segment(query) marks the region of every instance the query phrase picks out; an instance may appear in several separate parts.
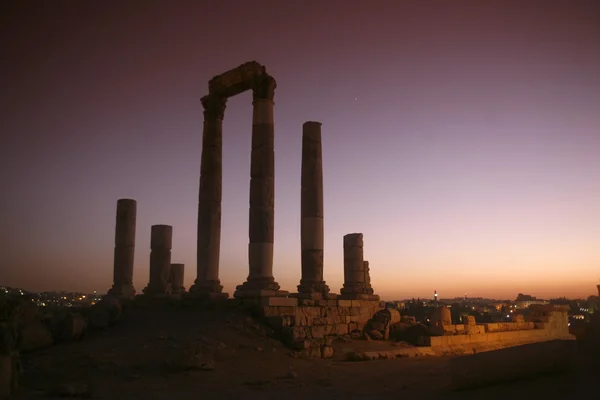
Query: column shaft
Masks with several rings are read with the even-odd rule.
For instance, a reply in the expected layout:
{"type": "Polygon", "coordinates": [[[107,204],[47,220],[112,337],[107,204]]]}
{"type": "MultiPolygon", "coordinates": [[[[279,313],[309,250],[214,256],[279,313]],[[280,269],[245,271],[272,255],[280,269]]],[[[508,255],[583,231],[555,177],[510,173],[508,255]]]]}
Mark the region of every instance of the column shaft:
{"type": "Polygon", "coordinates": [[[374,295],[370,283],[369,263],[364,260],[363,237],[363,233],[352,233],[344,236],[344,285],[340,292],[342,298],[351,299],[379,300],[379,296],[374,295]]]}
{"type": "Polygon", "coordinates": [[[135,244],[136,220],[137,204],[135,200],[129,199],[118,199],[117,206],[115,236],[114,261],[113,270],[113,286],[107,293],[118,297],[131,298],[135,295],[135,290],[133,286],[133,275],[135,244]]]}
{"type": "Polygon", "coordinates": [[[162,295],[170,293],[170,287],[169,283],[171,259],[172,235],[172,227],[168,225],[153,225],[151,228],[151,241],[150,264],[150,269],[149,284],[144,290],[144,294],[155,295],[162,295]]]}
{"type": "Polygon", "coordinates": [[[303,123],[301,179],[301,264],[302,276],[298,289],[298,293],[328,293],[329,289],[323,279],[323,263],[324,231],[322,153],[321,134],[321,123],[311,121],[303,123]]]}
{"type": "Polygon", "coordinates": [[[273,93],[276,85],[274,79],[266,75],[257,78],[253,92],[253,116],[252,135],[249,222],[249,246],[248,251],[249,275],[245,283],[237,287],[235,297],[276,295],[279,288],[273,277],[274,216],[274,146],[273,93]]]}
{"type": "Polygon", "coordinates": [[[178,263],[172,263],[170,269],[170,276],[169,281],[171,285],[171,294],[180,294],[185,291],[184,284],[184,279],[185,265],[178,263]]]}
{"type": "Polygon", "coordinates": [[[226,101],[223,97],[207,96],[202,99],[204,110],[203,144],[201,159],[197,232],[197,275],[194,285],[190,288],[190,292],[221,293],[222,289],[219,278],[220,241],[221,233],[222,172],[222,123],[226,101]]]}

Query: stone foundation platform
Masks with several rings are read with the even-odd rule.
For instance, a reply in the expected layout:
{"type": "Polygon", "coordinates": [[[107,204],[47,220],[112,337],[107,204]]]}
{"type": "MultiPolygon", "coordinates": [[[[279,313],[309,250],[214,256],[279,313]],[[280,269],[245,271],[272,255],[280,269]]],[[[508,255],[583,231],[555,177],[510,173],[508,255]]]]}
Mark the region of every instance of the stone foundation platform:
{"type": "Polygon", "coordinates": [[[363,329],[368,322],[377,312],[385,308],[385,303],[379,301],[359,300],[319,300],[291,297],[284,298],[270,297],[269,298],[241,299],[242,305],[250,307],[270,326],[279,334],[284,344],[298,351],[304,356],[315,358],[331,358],[333,353],[332,340],[341,336],[362,337],[363,329]]]}

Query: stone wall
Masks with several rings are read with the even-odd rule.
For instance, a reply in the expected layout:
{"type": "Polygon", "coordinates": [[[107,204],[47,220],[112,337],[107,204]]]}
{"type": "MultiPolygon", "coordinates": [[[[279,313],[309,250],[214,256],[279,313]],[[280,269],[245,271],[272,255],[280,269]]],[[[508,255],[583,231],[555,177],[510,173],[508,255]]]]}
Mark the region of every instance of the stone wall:
{"type": "Polygon", "coordinates": [[[485,328],[485,332],[491,333],[492,332],[499,332],[535,329],[535,323],[531,321],[524,321],[522,322],[517,322],[495,323],[490,323],[482,324],[485,328]]]}
{"type": "Polygon", "coordinates": [[[574,336],[569,333],[568,316],[564,310],[547,309],[533,317],[533,321],[527,321],[507,323],[490,323],[474,325],[476,329],[471,328],[471,334],[461,334],[460,330],[464,325],[444,325],[445,334],[441,336],[421,337],[418,343],[423,346],[429,346],[434,349],[445,349],[450,350],[460,348],[474,351],[489,348],[501,348],[556,339],[574,339],[574,336]],[[455,333],[450,332],[454,329],[455,333]]]}
{"type": "Polygon", "coordinates": [[[434,347],[446,347],[472,345],[493,345],[505,343],[511,346],[522,344],[554,339],[561,339],[570,338],[571,334],[549,329],[533,329],[531,330],[525,330],[487,333],[470,335],[454,335],[442,336],[422,337],[420,343],[422,345],[434,347]]]}
{"type": "Polygon", "coordinates": [[[309,357],[329,358],[333,356],[333,349],[331,345],[334,338],[346,335],[357,338],[362,337],[364,328],[374,315],[385,308],[385,304],[379,301],[361,300],[315,300],[292,298],[264,298],[260,299],[244,299],[243,304],[251,307],[273,328],[278,332],[286,345],[309,357]]]}

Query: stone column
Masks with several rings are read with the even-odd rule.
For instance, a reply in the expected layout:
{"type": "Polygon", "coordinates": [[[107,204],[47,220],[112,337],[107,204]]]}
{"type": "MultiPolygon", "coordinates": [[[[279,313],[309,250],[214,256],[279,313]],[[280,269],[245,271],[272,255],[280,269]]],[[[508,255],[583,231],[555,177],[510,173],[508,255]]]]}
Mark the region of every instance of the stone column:
{"type": "Polygon", "coordinates": [[[134,297],[136,292],[133,286],[133,275],[135,244],[136,218],[137,204],[135,200],[129,199],[118,199],[117,204],[114,255],[113,286],[107,293],[120,298],[129,299],[134,297]]]}
{"type": "Polygon", "coordinates": [[[185,265],[180,263],[172,263],[170,267],[170,276],[169,281],[171,285],[171,293],[175,295],[181,294],[185,292],[184,283],[184,279],[185,265]]]}
{"type": "Polygon", "coordinates": [[[251,162],[250,200],[249,219],[249,246],[248,250],[249,268],[249,275],[246,282],[236,288],[235,297],[253,297],[287,295],[279,290],[280,286],[273,278],[274,215],[274,122],[273,115],[275,80],[266,74],[256,78],[253,89],[253,116],[251,162]]]}
{"type": "Polygon", "coordinates": [[[374,292],[371,285],[370,272],[369,261],[364,261],[364,273],[365,279],[364,277],[365,287],[365,292],[368,294],[373,294],[374,292]]]}
{"type": "Polygon", "coordinates": [[[144,294],[153,295],[166,295],[170,293],[170,286],[169,282],[171,261],[172,233],[172,227],[168,225],[153,225],[151,228],[151,242],[150,265],[150,276],[148,286],[143,290],[144,294]]]}
{"type": "Polygon", "coordinates": [[[379,300],[379,296],[373,295],[373,290],[367,287],[366,279],[368,273],[365,269],[369,264],[364,262],[363,241],[363,233],[353,233],[345,235],[343,240],[344,250],[344,285],[340,292],[341,294],[340,298],[345,299],[379,300]]]}
{"type": "Polygon", "coordinates": [[[323,181],[322,160],[321,123],[310,121],[303,123],[301,179],[301,267],[302,273],[298,292],[313,297],[322,297],[330,291],[323,278],[324,219],[323,202],[323,181]]]}
{"type": "Polygon", "coordinates": [[[219,279],[219,267],[221,223],[222,181],[222,123],[227,99],[219,96],[210,95],[202,98],[204,114],[203,143],[201,161],[198,212],[197,237],[197,276],[194,284],[190,289],[191,294],[222,297],[229,297],[222,293],[222,286],[219,279]]]}

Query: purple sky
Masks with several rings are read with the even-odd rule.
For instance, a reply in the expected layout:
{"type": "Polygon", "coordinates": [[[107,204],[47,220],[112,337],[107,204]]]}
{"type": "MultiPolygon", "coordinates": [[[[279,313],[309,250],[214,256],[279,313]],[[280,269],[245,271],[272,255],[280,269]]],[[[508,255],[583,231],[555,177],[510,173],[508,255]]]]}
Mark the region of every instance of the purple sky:
{"type": "MultiPolygon", "coordinates": [[[[0,237],[2,248],[0,283],[30,289],[106,290],[111,286],[116,202],[120,197],[138,200],[137,240],[134,285],[139,292],[147,283],[151,224],[174,225],[172,261],[186,263],[186,288],[194,281],[198,185],[203,115],[199,98],[207,93],[208,79],[252,59],[264,64],[278,82],[275,97],[276,184],[274,276],[284,289],[294,291],[300,279],[300,166],[302,122],[309,120],[322,121],[325,192],[325,280],[338,293],[343,281],[343,234],[361,231],[365,236],[365,258],[370,261],[373,288],[384,298],[430,297],[435,288],[441,297],[469,295],[514,298],[519,291],[543,297],[593,295],[600,274],[600,5],[597,1],[315,1],[222,1],[217,2],[189,1],[21,1],[3,2],[1,16],[0,98],[2,110],[0,237]]],[[[225,114],[222,236],[220,278],[229,294],[247,277],[248,212],[251,117],[251,93],[230,98],[225,114]]]]}

